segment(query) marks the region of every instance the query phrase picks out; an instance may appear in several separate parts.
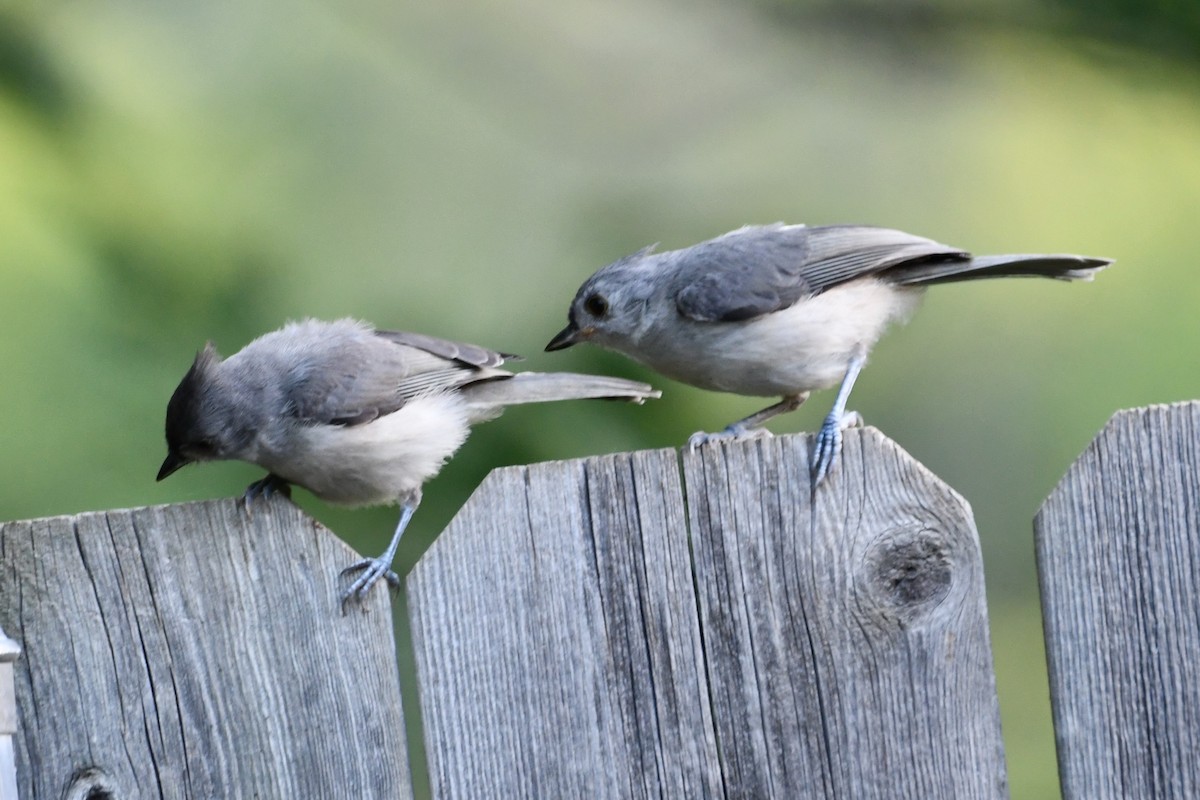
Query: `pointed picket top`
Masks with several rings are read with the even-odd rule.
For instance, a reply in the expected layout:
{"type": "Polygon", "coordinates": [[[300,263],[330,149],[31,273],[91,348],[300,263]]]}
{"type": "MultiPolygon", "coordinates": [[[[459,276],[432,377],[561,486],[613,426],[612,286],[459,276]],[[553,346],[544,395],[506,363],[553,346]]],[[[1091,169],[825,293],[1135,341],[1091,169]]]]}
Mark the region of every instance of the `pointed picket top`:
{"type": "Polygon", "coordinates": [[[384,591],[369,599],[369,612],[342,615],[338,601],[338,570],[357,556],[329,531],[283,499],[256,505],[251,518],[238,501],[228,499],[0,524],[0,623],[25,646],[16,666],[16,695],[20,724],[16,755],[24,797],[253,797],[408,797],[410,788],[389,601],[384,591]]]}
{"type": "Polygon", "coordinates": [[[1200,621],[1200,447],[1200,401],[1117,412],[1080,456],[1042,507],[1034,523],[1060,772],[1065,798],[1200,796],[1200,621]]]}
{"type": "Polygon", "coordinates": [[[706,446],[693,453],[659,450],[494,470],[411,572],[407,588],[430,773],[435,796],[491,796],[877,798],[904,796],[995,798],[1008,796],[977,536],[967,503],[877,430],[848,431],[840,470],[812,496],[808,478],[809,437],[790,436],[706,446]]]}

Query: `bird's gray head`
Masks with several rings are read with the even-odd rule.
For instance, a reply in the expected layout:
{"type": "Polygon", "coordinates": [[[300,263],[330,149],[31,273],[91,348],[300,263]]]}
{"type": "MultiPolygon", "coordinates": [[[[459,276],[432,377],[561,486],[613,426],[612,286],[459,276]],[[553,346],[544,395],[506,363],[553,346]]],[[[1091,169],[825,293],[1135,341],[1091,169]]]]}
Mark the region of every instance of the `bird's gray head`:
{"type": "Polygon", "coordinates": [[[636,334],[644,322],[648,304],[656,293],[662,289],[654,279],[657,266],[650,257],[657,245],[652,245],[597,270],[579,289],[569,309],[569,324],[550,341],[545,349],[549,351],[560,350],[578,343],[589,341],[602,346],[616,345],[636,334]]]}
{"type": "Polygon", "coordinates": [[[156,479],[160,481],[188,463],[204,461],[237,458],[255,435],[246,415],[238,413],[237,395],[220,379],[219,368],[223,362],[210,341],[197,355],[191,367],[174,392],[168,404],[165,428],[168,452],[156,479]]]}

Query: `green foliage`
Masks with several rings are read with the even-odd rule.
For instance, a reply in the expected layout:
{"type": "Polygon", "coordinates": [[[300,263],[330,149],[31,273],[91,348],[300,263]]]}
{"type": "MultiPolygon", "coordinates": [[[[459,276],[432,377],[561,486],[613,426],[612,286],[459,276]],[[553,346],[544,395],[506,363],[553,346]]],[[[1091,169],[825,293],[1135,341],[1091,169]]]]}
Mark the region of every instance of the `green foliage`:
{"type": "Polygon", "coordinates": [[[1113,41],[1162,55],[1170,55],[1194,62],[1200,61],[1200,5],[1191,0],[1055,0],[1054,4],[1066,13],[1059,30],[1102,36],[1113,41]]]}

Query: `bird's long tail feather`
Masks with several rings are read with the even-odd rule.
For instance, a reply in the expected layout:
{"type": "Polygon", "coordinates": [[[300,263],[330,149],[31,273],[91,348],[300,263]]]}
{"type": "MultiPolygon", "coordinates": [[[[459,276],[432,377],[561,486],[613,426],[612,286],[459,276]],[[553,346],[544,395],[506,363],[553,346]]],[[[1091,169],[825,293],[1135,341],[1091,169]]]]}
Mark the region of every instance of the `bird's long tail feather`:
{"type": "Polygon", "coordinates": [[[658,398],[662,393],[647,384],[614,377],[560,372],[552,373],[522,372],[511,376],[478,382],[462,388],[462,397],[473,412],[487,416],[497,413],[505,406],[510,405],[580,399],[613,399],[641,403],[650,398],[658,398]]]}
{"type": "Polygon", "coordinates": [[[886,273],[888,281],[896,285],[926,285],[978,279],[1012,277],[1041,277],[1072,281],[1090,281],[1100,271],[1113,262],[1109,259],[1063,254],[1019,254],[975,257],[969,260],[947,261],[938,260],[895,267],[886,273]]]}

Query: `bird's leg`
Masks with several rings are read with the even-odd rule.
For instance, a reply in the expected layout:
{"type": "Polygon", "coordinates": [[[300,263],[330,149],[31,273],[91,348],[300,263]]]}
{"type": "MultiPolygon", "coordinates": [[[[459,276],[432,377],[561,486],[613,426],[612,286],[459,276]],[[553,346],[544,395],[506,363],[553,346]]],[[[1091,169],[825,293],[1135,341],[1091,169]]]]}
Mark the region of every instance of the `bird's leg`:
{"type": "Polygon", "coordinates": [[[689,449],[693,450],[707,442],[721,440],[734,440],[753,437],[770,436],[770,432],[760,426],[776,416],[793,411],[799,408],[809,396],[808,391],[797,394],[785,397],[780,401],[749,416],[728,425],[723,431],[711,433],[698,432],[689,437],[688,444],[689,449]]]}
{"type": "Polygon", "coordinates": [[[846,412],[847,401],[856,379],[866,361],[865,351],[859,347],[852,355],[831,410],[825,419],[816,438],[811,463],[811,476],[812,488],[814,492],[833,469],[842,448],[842,431],[849,427],[862,424],[862,417],[856,412],[846,412]]]}
{"type": "Polygon", "coordinates": [[[352,564],[341,572],[342,576],[361,570],[363,572],[340,594],[340,602],[344,614],[350,602],[354,601],[362,605],[368,593],[374,584],[382,578],[393,588],[399,587],[400,580],[391,567],[402,535],[419,503],[419,499],[403,503],[401,509],[400,518],[392,538],[386,550],[377,558],[366,558],[352,564]]]}
{"type": "Polygon", "coordinates": [[[263,478],[250,484],[243,494],[243,506],[248,517],[252,516],[251,504],[259,498],[267,500],[277,494],[290,498],[291,494],[290,484],[282,478],[274,474],[270,473],[263,478]]]}

